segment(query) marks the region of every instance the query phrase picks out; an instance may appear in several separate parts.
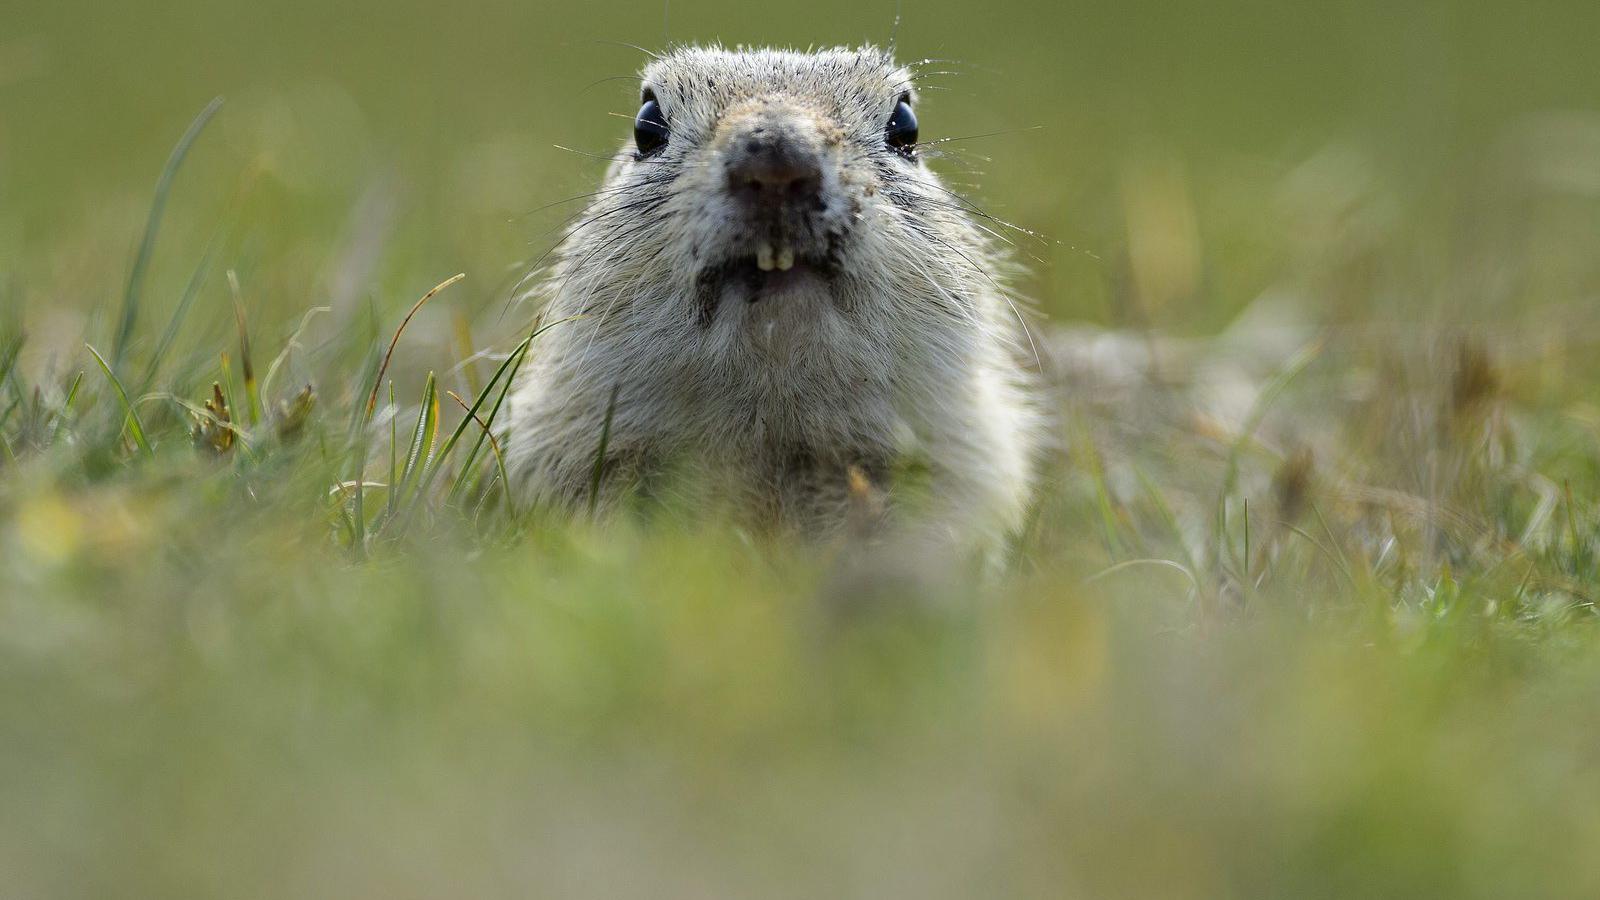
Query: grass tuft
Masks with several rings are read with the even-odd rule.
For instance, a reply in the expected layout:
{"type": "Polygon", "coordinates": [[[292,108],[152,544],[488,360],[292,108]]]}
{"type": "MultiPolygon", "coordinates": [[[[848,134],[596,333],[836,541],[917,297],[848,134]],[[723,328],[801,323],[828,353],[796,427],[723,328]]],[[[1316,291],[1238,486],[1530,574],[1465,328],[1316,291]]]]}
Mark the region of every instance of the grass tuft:
{"type": "Polygon", "coordinates": [[[124,430],[130,434],[137,447],[145,456],[154,458],[154,451],[147,438],[143,424],[122,383],[115,373],[110,363],[90,344],[84,344],[99,366],[117,396],[125,415],[123,427],[116,433],[119,440],[124,430]]]}

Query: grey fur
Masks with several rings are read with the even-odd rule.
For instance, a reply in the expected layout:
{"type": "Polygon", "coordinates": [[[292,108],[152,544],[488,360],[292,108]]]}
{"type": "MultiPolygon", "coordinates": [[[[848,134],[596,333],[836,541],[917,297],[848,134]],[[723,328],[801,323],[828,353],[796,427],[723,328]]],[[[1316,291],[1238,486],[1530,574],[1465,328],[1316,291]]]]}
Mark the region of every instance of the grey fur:
{"type": "Polygon", "coordinates": [[[516,488],[529,500],[578,508],[586,501],[609,399],[617,391],[601,497],[605,503],[667,469],[689,476],[673,484],[699,484],[746,522],[822,536],[840,531],[860,506],[863,478],[896,500],[896,475],[915,459],[928,501],[901,519],[963,543],[991,544],[1020,525],[1029,497],[1038,430],[1024,329],[1002,283],[1004,258],[920,158],[908,159],[884,145],[884,128],[899,97],[912,92],[912,73],[875,47],[814,52],[688,47],[668,51],[643,69],[643,86],[657,98],[670,125],[670,142],[659,155],[638,160],[630,143],[610,168],[602,190],[566,237],[538,291],[547,302],[544,321],[583,316],[541,335],[512,401],[507,456],[516,488]],[[724,168],[734,136],[756,119],[779,122],[824,159],[820,208],[779,237],[828,269],[828,287],[757,303],[740,300],[737,278],[724,277],[765,240],[731,199],[724,168]]]}

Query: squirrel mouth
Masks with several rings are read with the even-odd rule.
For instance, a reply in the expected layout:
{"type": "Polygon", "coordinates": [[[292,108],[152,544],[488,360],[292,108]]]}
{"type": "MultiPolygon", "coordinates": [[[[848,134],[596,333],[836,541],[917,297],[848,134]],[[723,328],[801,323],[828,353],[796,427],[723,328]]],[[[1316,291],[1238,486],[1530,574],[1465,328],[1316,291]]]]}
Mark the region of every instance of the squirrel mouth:
{"type": "Polygon", "coordinates": [[[701,271],[696,280],[700,323],[708,326],[724,300],[741,298],[750,305],[791,295],[825,290],[834,273],[834,266],[828,258],[796,253],[791,245],[760,242],[751,254],[735,256],[701,271]]]}
{"type": "Polygon", "coordinates": [[[763,242],[758,245],[754,260],[758,270],[765,272],[775,271],[785,272],[790,270],[796,263],[795,255],[792,247],[786,244],[781,245],[775,250],[771,243],[763,242]]]}
{"type": "Polygon", "coordinates": [[[806,256],[797,257],[791,247],[781,246],[775,250],[770,244],[760,244],[754,256],[735,260],[728,281],[737,284],[748,303],[755,303],[796,291],[817,287],[828,279],[823,262],[806,256]]]}

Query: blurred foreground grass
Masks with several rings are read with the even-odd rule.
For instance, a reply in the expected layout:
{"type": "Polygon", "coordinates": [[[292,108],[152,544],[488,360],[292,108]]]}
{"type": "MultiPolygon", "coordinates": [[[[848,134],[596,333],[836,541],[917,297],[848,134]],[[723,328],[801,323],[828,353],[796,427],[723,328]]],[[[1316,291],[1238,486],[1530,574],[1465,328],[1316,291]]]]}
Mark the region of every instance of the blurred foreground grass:
{"type": "MultiPolygon", "coordinates": [[[[0,49],[0,872],[6,896],[547,896],[1594,897],[1600,888],[1600,658],[1593,604],[1600,587],[1600,253],[1600,72],[1587,62],[1598,13],[1586,4],[1123,5],[1101,9],[1009,2],[984,15],[948,0],[907,6],[902,48],[970,61],[924,104],[930,138],[1018,128],[935,161],[991,210],[1055,240],[1024,247],[1061,421],[1041,506],[1003,579],[940,584],[870,554],[774,547],[728,529],[671,518],[567,525],[503,505],[492,452],[449,394],[493,410],[494,376],[528,335],[533,312],[505,301],[570,207],[536,208],[589,189],[599,164],[549,145],[602,150],[618,139],[633,87],[592,81],[628,71],[637,59],[592,38],[657,44],[661,10],[168,3],[146,10],[45,3],[8,11],[0,49]],[[186,124],[219,92],[229,98],[161,188],[156,179],[186,124]],[[390,339],[415,300],[458,270],[468,275],[418,310],[377,380],[390,339]]],[[[854,9],[824,32],[805,8],[750,13],[712,2],[673,10],[672,36],[803,42],[885,38],[891,11],[854,9]]]]}

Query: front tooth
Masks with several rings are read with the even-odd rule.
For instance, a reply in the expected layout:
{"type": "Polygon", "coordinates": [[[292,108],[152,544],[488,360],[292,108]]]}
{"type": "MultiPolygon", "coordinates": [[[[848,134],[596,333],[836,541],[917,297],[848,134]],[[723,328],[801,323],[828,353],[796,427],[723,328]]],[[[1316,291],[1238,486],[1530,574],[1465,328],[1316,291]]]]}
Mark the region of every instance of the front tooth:
{"type": "Polygon", "coordinates": [[[795,260],[795,256],[792,248],[786,245],[781,248],[778,252],[776,262],[776,268],[781,271],[787,271],[793,267],[795,260]]]}
{"type": "Polygon", "coordinates": [[[775,267],[773,247],[768,243],[760,243],[757,248],[757,267],[762,271],[771,271],[775,267]]]}

